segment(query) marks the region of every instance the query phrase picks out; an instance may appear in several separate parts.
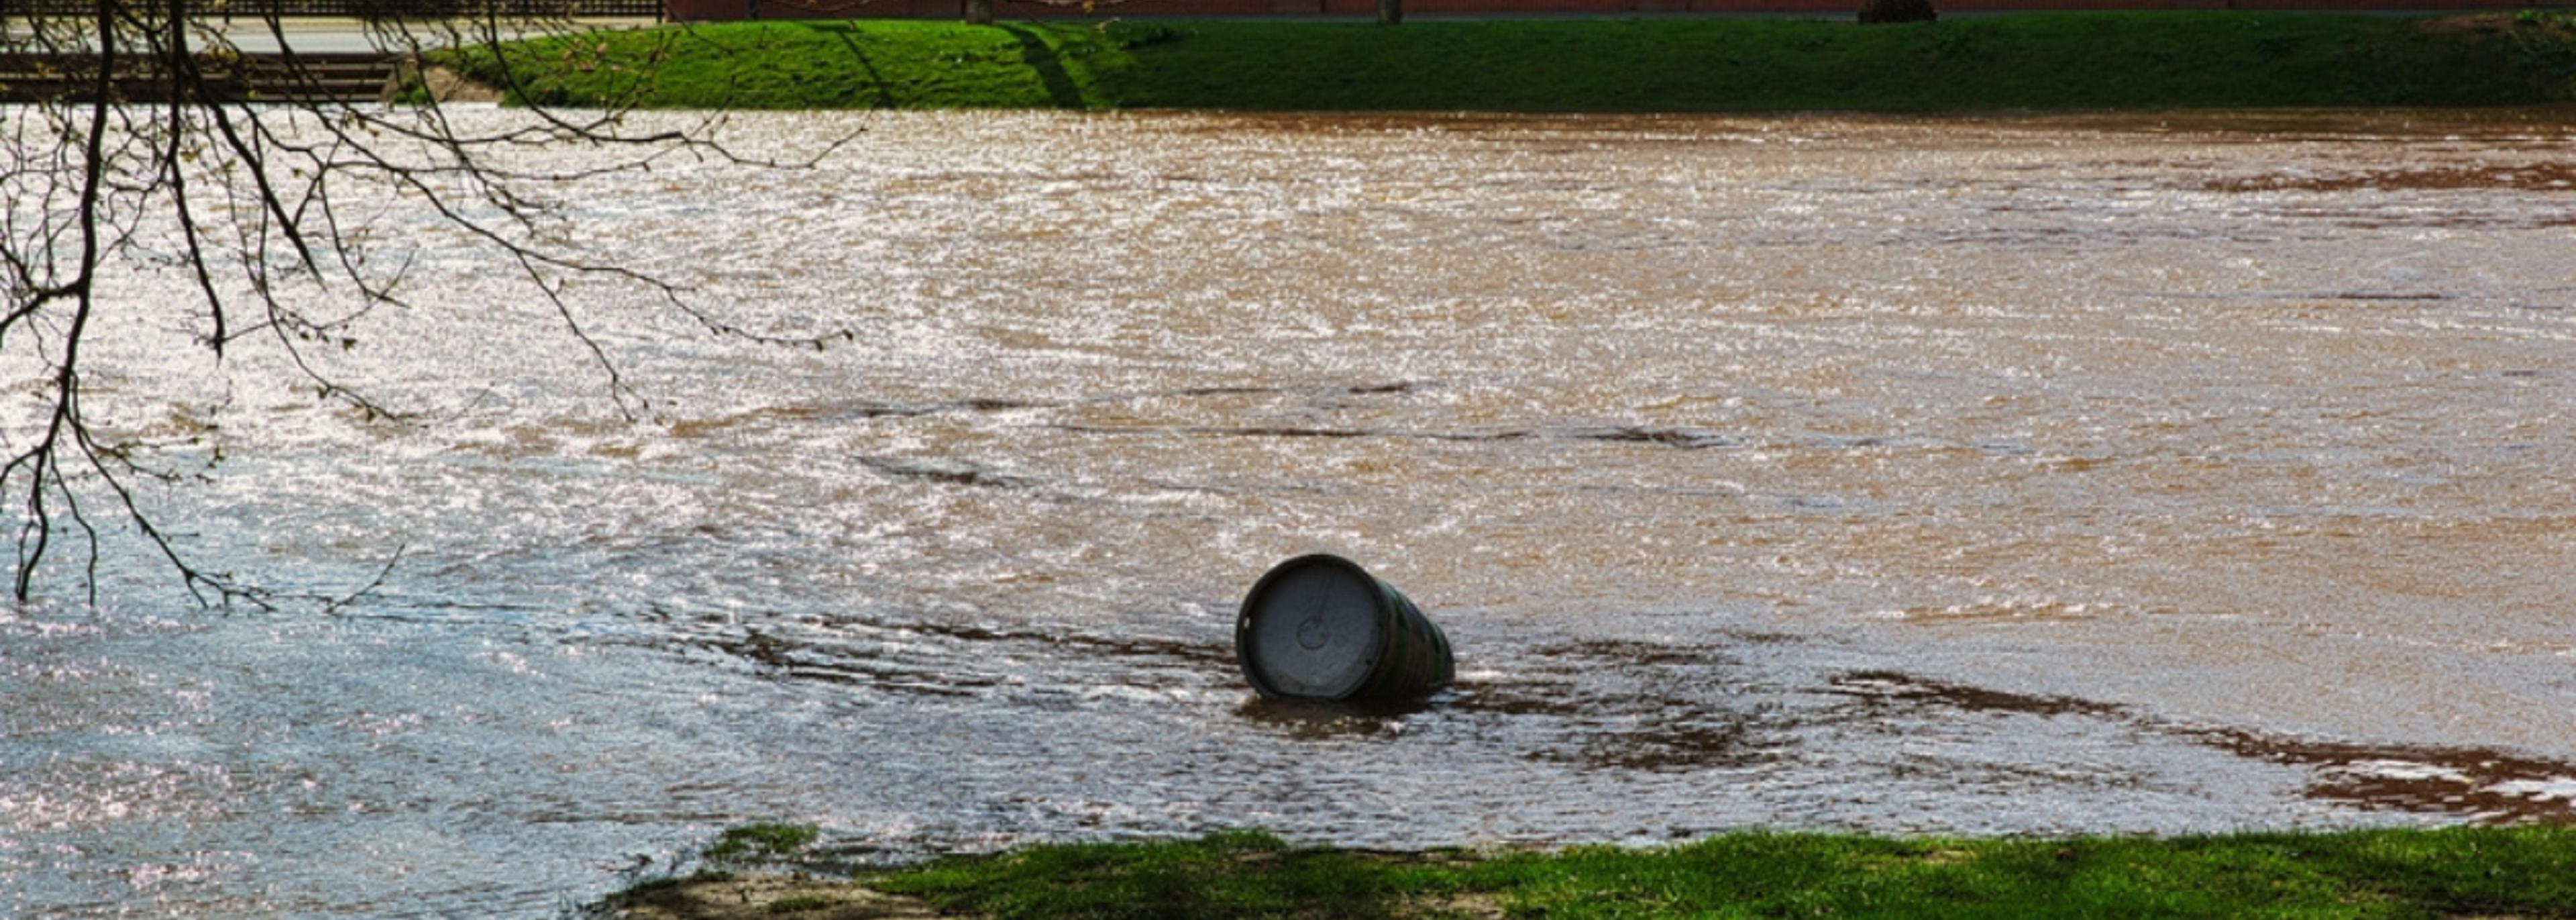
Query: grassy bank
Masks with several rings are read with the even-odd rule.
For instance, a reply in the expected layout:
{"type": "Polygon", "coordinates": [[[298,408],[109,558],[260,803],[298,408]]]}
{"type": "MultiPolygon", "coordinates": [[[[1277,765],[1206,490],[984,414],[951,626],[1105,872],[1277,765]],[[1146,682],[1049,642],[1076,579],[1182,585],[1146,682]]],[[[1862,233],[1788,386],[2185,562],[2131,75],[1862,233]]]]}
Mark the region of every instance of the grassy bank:
{"type": "Polygon", "coordinates": [[[544,103],[688,108],[1172,108],[1287,110],[1699,111],[1926,111],[2204,107],[2522,106],[2576,100],[2576,14],[2558,12],[2432,18],[2198,11],[2045,13],[1952,18],[1929,24],[1863,27],[1847,22],[1774,18],[1437,21],[1389,27],[1347,22],[1178,21],[1007,23],[985,27],[914,21],[761,22],[675,27],[534,42],[452,61],[469,75],[544,103]]]}
{"type": "Polygon", "coordinates": [[[1906,839],[1748,832],[1665,849],[1584,848],[1544,853],[1377,853],[1295,848],[1260,833],[1229,833],[1186,842],[1037,847],[994,857],[958,858],[859,879],[865,887],[818,880],[782,886],[773,876],[754,889],[742,878],[720,873],[638,889],[618,905],[652,916],[786,915],[830,916],[857,895],[918,899],[866,907],[872,917],[926,908],[1012,920],[1161,918],[1708,917],[2054,918],[2058,917],[2576,918],[2576,828],[2408,830],[2174,838],[1906,839]]]}

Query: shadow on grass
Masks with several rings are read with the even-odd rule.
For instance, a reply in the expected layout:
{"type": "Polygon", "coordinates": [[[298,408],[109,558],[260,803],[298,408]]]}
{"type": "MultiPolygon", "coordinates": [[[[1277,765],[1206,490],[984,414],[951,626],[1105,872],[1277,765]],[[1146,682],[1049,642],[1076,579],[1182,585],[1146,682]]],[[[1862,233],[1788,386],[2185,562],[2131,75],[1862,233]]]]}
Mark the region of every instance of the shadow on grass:
{"type": "Polygon", "coordinates": [[[938,864],[875,882],[887,890],[919,896],[946,910],[975,912],[995,916],[1075,916],[1105,920],[1223,920],[1264,917],[1328,917],[1343,920],[1391,920],[1417,913],[1398,874],[1413,857],[1393,860],[1361,852],[1292,848],[1266,833],[1219,832],[1195,841],[1058,846],[1029,849],[1003,860],[967,860],[938,864]]]}
{"type": "Polygon", "coordinates": [[[1042,38],[1026,27],[1015,25],[1001,25],[997,27],[1010,34],[1020,45],[1023,61],[1035,71],[1053,104],[1060,108],[1080,109],[1086,106],[1079,89],[1063,66],[1060,56],[1042,38]]]}
{"type": "Polygon", "coordinates": [[[852,61],[866,76],[870,106],[885,109],[899,108],[899,102],[893,94],[883,73],[857,39],[858,30],[850,23],[814,23],[804,25],[813,31],[831,36],[848,50],[852,61]]]}

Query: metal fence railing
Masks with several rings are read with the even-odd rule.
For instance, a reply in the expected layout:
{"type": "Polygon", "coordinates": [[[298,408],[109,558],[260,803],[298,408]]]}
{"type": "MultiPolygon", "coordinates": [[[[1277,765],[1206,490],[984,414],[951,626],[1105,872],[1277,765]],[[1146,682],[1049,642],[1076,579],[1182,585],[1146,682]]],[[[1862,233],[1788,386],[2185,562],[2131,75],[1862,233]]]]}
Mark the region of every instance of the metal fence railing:
{"type": "MultiPolygon", "coordinates": [[[[205,18],[316,17],[359,17],[409,19],[434,19],[495,14],[510,18],[657,17],[664,13],[665,0],[183,0],[194,15],[205,18]]],[[[53,16],[82,16],[97,10],[97,0],[12,0],[4,5],[11,11],[53,16]]],[[[168,0],[110,0],[118,3],[164,6],[168,0]]]]}

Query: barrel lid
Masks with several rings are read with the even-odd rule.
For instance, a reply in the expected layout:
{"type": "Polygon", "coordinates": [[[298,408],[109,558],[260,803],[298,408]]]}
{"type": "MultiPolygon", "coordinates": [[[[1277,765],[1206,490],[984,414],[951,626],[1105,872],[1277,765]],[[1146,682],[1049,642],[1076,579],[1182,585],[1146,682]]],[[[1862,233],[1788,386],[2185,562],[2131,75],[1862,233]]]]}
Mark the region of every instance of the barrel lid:
{"type": "Polygon", "coordinates": [[[1384,652],[1384,625],[1391,613],[1380,584],[1357,564],[1327,553],[1294,558],[1273,568],[1257,582],[1245,600],[1237,630],[1238,653],[1248,679],[1265,695],[1332,700],[1348,697],[1363,685],[1384,652]]]}

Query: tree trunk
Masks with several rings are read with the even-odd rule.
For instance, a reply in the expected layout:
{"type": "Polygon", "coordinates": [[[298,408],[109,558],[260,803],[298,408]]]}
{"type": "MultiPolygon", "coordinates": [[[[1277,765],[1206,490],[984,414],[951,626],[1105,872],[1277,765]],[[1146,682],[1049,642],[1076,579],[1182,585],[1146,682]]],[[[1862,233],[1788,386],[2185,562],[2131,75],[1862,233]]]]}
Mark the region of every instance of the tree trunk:
{"type": "Polygon", "coordinates": [[[965,23],[976,25],[992,25],[994,20],[992,0],[964,0],[963,14],[965,23]]]}
{"type": "Polygon", "coordinates": [[[1378,0],[1377,13],[1377,21],[1383,25],[1396,25],[1401,23],[1403,15],[1402,6],[1402,0],[1378,0]]]}

